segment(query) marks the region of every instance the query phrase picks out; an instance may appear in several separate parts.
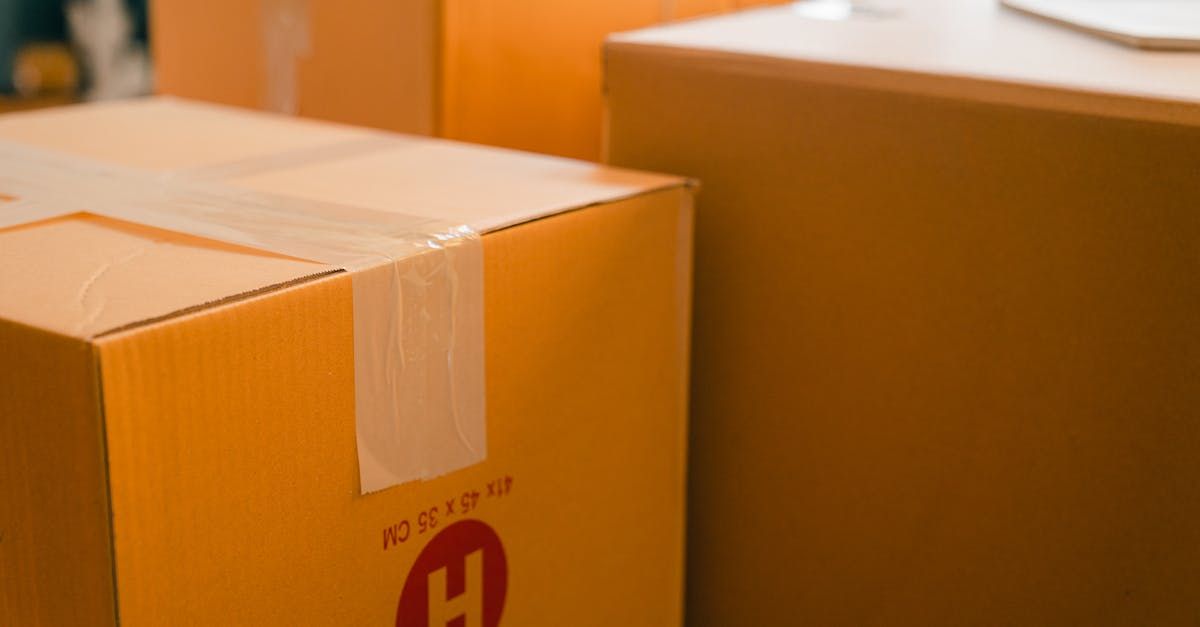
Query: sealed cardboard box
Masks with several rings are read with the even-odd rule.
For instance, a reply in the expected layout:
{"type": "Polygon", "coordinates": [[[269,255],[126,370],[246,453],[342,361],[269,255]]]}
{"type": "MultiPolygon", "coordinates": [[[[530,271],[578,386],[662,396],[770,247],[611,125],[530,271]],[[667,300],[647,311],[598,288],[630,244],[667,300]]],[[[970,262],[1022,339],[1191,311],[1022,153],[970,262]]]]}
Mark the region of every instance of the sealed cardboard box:
{"type": "Polygon", "coordinates": [[[1197,313],[1200,309],[1200,176],[1200,56],[1139,52],[1002,9],[990,1],[916,1],[798,4],[617,35],[606,44],[610,159],[615,164],[697,176],[705,186],[698,206],[689,543],[689,623],[841,625],[1186,625],[1200,616],[1200,445],[1197,313]]]}
{"type": "Polygon", "coordinates": [[[680,179],[435,140],[407,138],[167,98],[15,114],[0,118],[0,260],[0,623],[7,625],[551,625],[678,625],[681,612],[684,454],[691,193],[680,179]]]}
{"type": "Polygon", "coordinates": [[[163,93],[247,107],[263,107],[318,118],[594,160],[600,156],[602,110],[600,49],[605,34],[755,4],[765,4],[766,0],[617,0],[497,2],[493,0],[356,0],[351,2],[328,0],[218,0],[200,3],[154,1],[150,16],[157,89],[163,93]]]}

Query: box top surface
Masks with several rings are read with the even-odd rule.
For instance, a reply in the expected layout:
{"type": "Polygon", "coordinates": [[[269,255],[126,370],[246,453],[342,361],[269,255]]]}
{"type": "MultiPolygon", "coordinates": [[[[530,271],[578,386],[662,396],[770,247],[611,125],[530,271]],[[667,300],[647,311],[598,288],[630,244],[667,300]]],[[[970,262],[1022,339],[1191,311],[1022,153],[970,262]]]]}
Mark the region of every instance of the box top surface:
{"type": "Polygon", "coordinates": [[[612,35],[609,46],[651,46],[706,56],[753,56],[754,72],[796,72],[796,65],[820,66],[822,79],[836,80],[882,72],[906,74],[906,85],[875,81],[880,85],[958,97],[973,91],[987,99],[1050,107],[1078,108],[1128,117],[1177,120],[1200,124],[1200,54],[1138,50],[1065,28],[1003,7],[995,0],[871,0],[854,12],[841,2],[804,2],[612,35]],[[1058,99],[1014,91],[996,92],[995,84],[1055,91],[1058,99]],[[993,90],[980,94],[980,82],[992,83],[993,90]],[[1070,100],[1062,97],[1064,91],[1077,93],[1070,100]]]}
{"type": "MultiPolygon", "coordinates": [[[[222,184],[292,198],[430,217],[488,232],[564,211],[612,201],[684,182],[678,178],[611,168],[588,163],[425,138],[394,136],[371,145],[380,136],[368,130],[164,98],[86,105],[0,116],[0,140],[153,172],[201,172],[222,184]],[[365,139],[370,149],[338,151],[365,139]]],[[[0,317],[66,335],[88,339],[128,327],[337,271],[333,266],[99,216],[79,214],[0,230],[0,317]]],[[[0,212],[9,199],[0,196],[0,212]]]]}

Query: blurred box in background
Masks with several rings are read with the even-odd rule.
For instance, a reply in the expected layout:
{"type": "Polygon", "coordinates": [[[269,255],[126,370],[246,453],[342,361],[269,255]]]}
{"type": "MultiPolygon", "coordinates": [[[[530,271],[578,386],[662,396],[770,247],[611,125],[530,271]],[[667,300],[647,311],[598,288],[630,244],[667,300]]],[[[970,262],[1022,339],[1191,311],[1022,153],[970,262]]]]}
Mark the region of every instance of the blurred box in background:
{"type": "Polygon", "coordinates": [[[689,546],[689,625],[864,625],[1185,625],[1200,617],[1200,369],[1200,169],[1200,55],[1144,53],[1009,11],[988,0],[810,2],[622,34],[606,45],[611,163],[696,176],[705,185],[698,204],[689,546]]]}
{"type": "Polygon", "coordinates": [[[215,0],[203,2],[153,1],[151,27],[158,92],[223,103],[282,111],[317,118],[593,160],[599,159],[602,121],[601,46],[605,34],[675,19],[725,11],[769,0],[611,0],[498,2],[494,0],[215,0]]]}
{"type": "Polygon", "coordinates": [[[365,240],[384,262],[364,270],[82,212],[0,229],[0,472],[0,625],[446,625],[565,625],[655,627],[680,624],[692,191],[683,179],[423,138],[385,137],[359,129],[166,98],[75,106],[0,117],[0,220],[34,207],[111,207],[156,219],[189,217],[227,237],[247,224],[270,242],[308,233],[321,246],[358,241],[360,224],[388,226],[385,236],[365,240]],[[486,441],[473,440],[474,464],[364,494],[363,468],[385,460],[371,442],[409,446],[396,463],[434,465],[441,442],[462,440],[465,408],[486,409],[486,441]],[[416,412],[390,417],[374,432],[361,429],[363,363],[414,385],[385,391],[416,412]],[[395,255],[393,237],[428,222],[442,234],[482,233],[467,240],[440,237],[414,256],[395,255]],[[440,413],[445,369],[486,363],[486,395],[450,377],[451,411],[440,413]],[[360,342],[360,315],[382,302],[386,342],[360,342]],[[361,291],[363,276],[403,282],[402,292],[361,291]],[[205,222],[211,216],[233,216],[237,223],[205,222]]]}

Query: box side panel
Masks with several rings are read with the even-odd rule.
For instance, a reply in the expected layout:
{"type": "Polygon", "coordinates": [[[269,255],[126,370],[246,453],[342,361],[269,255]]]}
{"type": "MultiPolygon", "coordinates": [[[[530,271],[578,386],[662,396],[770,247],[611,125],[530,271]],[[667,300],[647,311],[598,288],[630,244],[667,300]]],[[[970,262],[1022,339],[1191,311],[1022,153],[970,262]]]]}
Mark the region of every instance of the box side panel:
{"type": "Polygon", "coordinates": [[[408,133],[429,135],[434,133],[437,77],[438,0],[407,0],[384,2],[377,0],[309,0],[311,50],[298,61],[298,110],[301,115],[408,133]]]}
{"type": "Polygon", "coordinates": [[[317,118],[412,133],[431,134],[434,128],[436,9],[434,0],[383,2],[376,0],[218,0],[198,4],[156,0],[151,7],[151,31],[156,73],[156,90],[161,93],[252,108],[265,108],[317,118]]]}
{"type": "Polygon", "coordinates": [[[592,160],[598,159],[601,135],[601,42],[607,33],[655,24],[663,19],[663,4],[653,0],[635,0],[567,2],[541,0],[516,3],[487,0],[448,0],[444,5],[443,74],[440,130],[444,137],[592,160]]]}
{"type": "Polygon", "coordinates": [[[221,624],[236,616],[239,624],[313,624],[313,616],[329,617],[329,624],[366,624],[352,615],[354,570],[338,556],[346,548],[335,525],[358,493],[354,432],[354,391],[351,281],[340,275],[264,297],[226,306],[101,340],[98,344],[103,363],[117,575],[121,584],[120,607],[122,626],[221,624]]]}
{"type": "Polygon", "coordinates": [[[150,41],[155,74],[155,91],[160,93],[249,108],[264,107],[265,44],[262,40],[263,23],[259,8],[264,3],[239,0],[216,0],[200,3],[153,0],[149,6],[150,41]]]}
{"type": "MultiPolygon", "coordinates": [[[[443,477],[359,497],[354,423],[351,278],[343,275],[105,339],[99,344],[104,361],[122,625],[215,625],[235,616],[244,624],[394,624],[406,582],[426,580],[414,561],[441,531],[466,518],[484,522],[499,539],[507,556],[505,625],[678,625],[682,582],[683,468],[687,292],[682,286],[690,212],[684,190],[673,189],[541,220],[484,236],[489,455],[485,462],[443,477]]],[[[450,588],[463,577],[450,565],[450,588]]],[[[495,579],[488,575],[485,594],[495,594],[495,579]]]]}
{"type": "Polygon", "coordinates": [[[602,134],[601,44],[607,34],[700,15],[721,13],[752,4],[768,4],[763,0],[591,0],[568,2],[553,0],[528,0],[518,3],[489,0],[444,0],[443,74],[440,133],[449,138],[591,160],[599,160],[602,134]]]}
{"type": "Polygon", "coordinates": [[[103,446],[103,422],[99,410],[97,371],[91,347],[86,343],[0,320],[0,625],[115,625],[109,522],[103,446]]]}
{"type": "Polygon", "coordinates": [[[652,626],[681,624],[685,468],[687,323],[690,317],[691,209],[689,192],[677,188],[568,214],[495,233],[485,239],[489,417],[496,435],[493,458],[500,467],[524,468],[520,509],[511,519],[513,564],[511,607],[504,624],[521,625],[652,626]],[[538,425],[519,417],[539,417],[538,425]]]}
{"type": "Polygon", "coordinates": [[[730,74],[610,48],[608,83],[613,163],[698,176],[704,184],[698,208],[689,564],[689,620],[695,625],[803,623],[829,625],[1187,624],[1200,614],[1200,456],[1200,427],[1193,418],[1200,403],[1200,337],[1194,327],[1200,304],[1200,184],[1194,158],[1200,135],[1195,128],[1026,110],[730,74]]]}

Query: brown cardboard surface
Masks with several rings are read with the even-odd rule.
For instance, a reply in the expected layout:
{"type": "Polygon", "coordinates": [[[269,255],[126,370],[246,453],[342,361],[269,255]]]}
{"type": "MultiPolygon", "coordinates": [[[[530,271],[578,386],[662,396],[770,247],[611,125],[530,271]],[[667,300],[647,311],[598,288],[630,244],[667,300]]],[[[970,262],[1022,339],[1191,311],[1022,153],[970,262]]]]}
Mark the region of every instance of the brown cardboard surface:
{"type": "Polygon", "coordinates": [[[170,1],[154,2],[149,16],[159,92],[247,107],[272,107],[270,89],[294,71],[296,111],[302,115],[405,132],[437,134],[456,139],[594,160],[599,157],[602,112],[600,47],[605,34],[764,2],[760,0],[641,0],[562,2],[543,0],[508,3],[474,0],[337,1],[327,0],[248,2],[222,0],[195,5],[170,1]],[[308,37],[306,49],[271,66],[266,33],[280,30],[280,16],[298,16],[308,37]]]}
{"type": "Polygon", "coordinates": [[[146,170],[174,170],[199,168],[245,159],[258,158],[372,137],[368,131],[342,125],[294,120],[279,116],[160,97],[69,106],[0,116],[0,138],[39,147],[146,170]]]}
{"type": "MultiPolygon", "coordinates": [[[[1195,331],[1200,230],[1195,154],[1200,127],[1109,108],[1106,94],[1073,93],[1096,102],[1070,112],[1038,102],[986,101],[964,91],[921,92],[863,79],[875,66],[838,65],[836,82],[810,57],[713,64],[706,49],[677,55],[675,37],[653,32],[624,37],[607,50],[611,161],[698,177],[705,184],[698,207],[690,491],[688,622],[693,625],[1082,625],[1187,624],[1200,614],[1200,508],[1197,362],[1200,340],[1195,331]]],[[[714,50],[733,37],[749,39],[733,17],[679,28],[713,33],[714,50]]],[[[1180,121],[1196,119],[1196,104],[1172,99],[1180,121]]],[[[1088,55],[1045,63],[1107,65],[1088,55]]],[[[1104,44],[1081,37],[1080,52],[1104,44]]],[[[1045,27],[1045,37],[1079,37],[1045,27]]],[[[773,41],[764,25],[762,55],[773,41]]],[[[867,41],[843,39],[846,50],[867,41]]]]}
{"type": "Polygon", "coordinates": [[[451,0],[443,3],[443,44],[440,134],[452,138],[594,160],[600,158],[602,114],[600,49],[604,37],[609,33],[681,19],[731,11],[743,6],[772,3],[764,0],[723,0],[563,2],[552,0],[528,0],[514,4],[487,0],[451,0]]]}
{"type": "Polygon", "coordinates": [[[6,625],[115,625],[108,497],[106,477],[103,422],[97,364],[93,348],[82,342],[0,319],[0,433],[0,578],[0,617],[6,625]]]}
{"type": "Polygon", "coordinates": [[[0,317],[72,337],[89,338],[137,322],[332,271],[332,267],[97,216],[83,214],[0,231],[0,317]]]}
{"type": "Polygon", "coordinates": [[[394,131],[429,134],[436,122],[436,5],[432,0],[381,2],[375,0],[325,1],[274,0],[258,2],[219,0],[201,3],[155,2],[149,11],[152,52],[156,68],[156,89],[162,93],[246,107],[279,109],[271,94],[272,81],[280,82],[289,74],[294,75],[295,111],[303,115],[376,127],[394,131]],[[269,51],[266,33],[287,28],[289,17],[307,16],[296,23],[305,31],[307,44],[291,53],[269,51]]]}
{"type": "MultiPolygon", "coordinates": [[[[512,176],[506,188],[498,177],[480,184],[506,213],[517,209],[502,193],[528,194],[531,210],[521,222],[483,235],[488,439],[487,461],[445,476],[360,497],[355,442],[353,300],[349,273],[329,274],[206,304],[205,290],[225,291],[253,278],[256,266],[287,274],[305,263],[105,219],[75,216],[0,231],[0,251],[50,285],[29,299],[30,280],[0,295],[0,390],[21,389],[1,400],[5,441],[22,461],[17,473],[0,478],[9,507],[0,511],[0,556],[16,555],[19,577],[0,577],[0,624],[79,624],[78,615],[120,618],[121,625],[296,624],[395,624],[402,592],[420,557],[450,523],[474,519],[494,531],[506,554],[508,587],[502,625],[664,625],[681,621],[687,330],[690,296],[691,191],[678,179],[648,176],[654,184],[580,198],[580,189],[611,190],[608,172],[628,186],[629,175],[592,165],[550,160],[542,171],[525,155],[478,160],[512,176]],[[203,305],[81,341],[6,320],[27,311],[31,324],[50,327],[45,317],[75,318],[44,303],[68,301],[87,265],[104,268],[104,258],[135,238],[158,250],[157,269],[136,259],[91,284],[112,300],[158,302],[173,289],[154,274],[175,275],[179,292],[203,305]],[[444,507],[478,492],[471,514],[444,507]],[[580,201],[548,215],[549,197],[580,201]],[[538,171],[547,173],[549,196],[537,190],[538,171]],[[60,430],[68,415],[82,421],[71,433],[60,430]],[[185,267],[200,264],[222,268],[225,276],[185,267]],[[67,596],[52,586],[78,584],[67,596]]],[[[148,146],[156,126],[148,112],[146,125],[130,128],[131,145],[148,146]]],[[[455,146],[426,171],[452,167],[451,153],[476,164],[467,148],[455,146]]],[[[121,152],[89,138],[78,139],[81,153],[121,152]]],[[[401,194],[431,194],[414,180],[392,185],[401,194]]],[[[464,576],[448,564],[447,597],[464,576]]],[[[330,171],[305,171],[323,183],[331,186],[330,171]]],[[[46,142],[70,151],[69,140],[55,136],[46,142]]]]}

